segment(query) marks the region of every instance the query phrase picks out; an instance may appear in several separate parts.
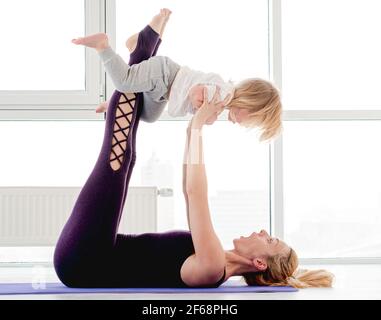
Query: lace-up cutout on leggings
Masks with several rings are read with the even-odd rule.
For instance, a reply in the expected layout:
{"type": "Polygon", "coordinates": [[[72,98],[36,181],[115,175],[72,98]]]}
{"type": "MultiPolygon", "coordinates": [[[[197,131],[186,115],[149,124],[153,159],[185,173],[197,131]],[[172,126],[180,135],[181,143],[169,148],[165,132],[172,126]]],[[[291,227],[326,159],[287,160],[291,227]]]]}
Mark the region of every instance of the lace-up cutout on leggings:
{"type": "Polygon", "coordinates": [[[113,170],[118,170],[122,165],[125,157],[124,156],[127,146],[128,135],[130,130],[132,117],[135,105],[136,99],[136,95],[133,93],[122,94],[119,99],[116,109],[115,122],[113,130],[113,137],[110,155],[110,165],[113,170]]]}

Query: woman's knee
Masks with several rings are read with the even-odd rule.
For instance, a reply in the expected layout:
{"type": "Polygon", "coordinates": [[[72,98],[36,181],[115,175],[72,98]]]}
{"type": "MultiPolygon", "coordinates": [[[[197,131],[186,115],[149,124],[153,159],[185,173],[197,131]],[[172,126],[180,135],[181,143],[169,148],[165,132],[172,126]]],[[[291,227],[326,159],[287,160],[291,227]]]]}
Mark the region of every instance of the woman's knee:
{"type": "Polygon", "coordinates": [[[65,286],[70,287],[82,287],[86,285],[88,277],[91,273],[87,264],[78,262],[70,261],[70,259],[60,259],[54,258],[54,267],[56,274],[59,279],[65,286]]]}

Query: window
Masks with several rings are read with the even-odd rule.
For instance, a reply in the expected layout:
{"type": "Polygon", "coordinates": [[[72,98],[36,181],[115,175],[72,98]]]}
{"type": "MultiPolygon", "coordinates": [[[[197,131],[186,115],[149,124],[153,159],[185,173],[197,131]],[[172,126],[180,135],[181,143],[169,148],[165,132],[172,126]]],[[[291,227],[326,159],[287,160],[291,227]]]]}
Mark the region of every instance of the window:
{"type": "Polygon", "coordinates": [[[78,50],[73,50],[73,46],[70,41],[73,36],[84,33],[84,1],[48,1],[44,0],[28,1],[17,0],[6,2],[6,10],[1,10],[0,26],[2,30],[12,30],[12,32],[3,32],[3,42],[10,50],[4,50],[0,64],[2,75],[0,82],[1,89],[9,91],[16,90],[84,90],[85,86],[84,49],[78,50]],[[70,16],[70,23],[67,22],[70,16]]]}
{"type": "Polygon", "coordinates": [[[285,240],[293,244],[299,255],[304,258],[336,258],[381,257],[381,236],[379,231],[381,227],[381,189],[379,181],[381,180],[381,152],[377,147],[381,129],[381,121],[290,121],[285,123],[284,140],[284,178],[285,240]]]}
{"type": "MultiPolygon", "coordinates": [[[[104,132],[104,122],[100,121],[0,121],[0,149],[4,151],[0,160],[0,187],[29,186],[38,187],[42,186],[46,187],[83,186],[92,170],[98,157],[104,132]]],[[[53,257],[54,247],[5,247],[0,244],[0,262],[19,262],[52,261],[53,257]]],[[[6,212],[6,204],[0,202],[0,216],[6,212]]],[[[4,236],[4,231],[0,224],[0,235],[4,236]]],[[[39,226],[30,226],[37,230],[39,226]]]]}
{"type": "Polygon", "coordinates": [[[380,2],[373,0],[330,1],[326,0],[288,0],[281,3],[282,69],[276,71],[282,74],[282,91],[285,114],[283,144],[278,146],[279,155],[283,155],[283,196],[284,211],[282,231],[286,242],[294,246],[302,259],[310,258],[352,261],[357,262],[360,258],[373,260],[381,257],[379,232],[381,221],[380,209],[379,164],[381,155],[376,147],[381,128],[381,101],[379,91],[381,64],[379,59],[381,46],[378,40],[381,24],[377,14],[381,8],[380,2]]]}
{"type": "Polygon", "coordinates": [[[308,110],[369,110],[381,108],[381,98],[379,91],[381,68],[381,44],[378,40],[381,23],[378,14],[381,10],[381,2],[377,0],[337,0],[333,1],[325,0],[288,0],[282,2],[282,47],[283,75],[282,84],[285,109],[308,110]]]}
{"type": "Polygon", "coordinates": [[[12,1],[2,1],[0,5],[0,28],[6,32],[2,32],[2,41],[4,45],[0,67],[2,71],[2,76],[0,80],[0,109],[13,110],[12,114],[4,112],[0,113],[1,118],[28,118],[27,114],[20,111],[20,109],[89,109],[89,105],[99,103],[101,91],[100,78],[100,64],[95,52],[72,44],[72,38],[100,31],[100,2],[85,0],[56,0],[52,1],[42,0],[31,1],[25,0],[14,0],[12,1]]]}
{"type": "Polygon", "coordinates": [[[0,150],[6,150],[0,159],[0,166],[1,186],[82,186],[93,168],[99,153],[105,125],[103,121],[0,121],[0,150]]]}

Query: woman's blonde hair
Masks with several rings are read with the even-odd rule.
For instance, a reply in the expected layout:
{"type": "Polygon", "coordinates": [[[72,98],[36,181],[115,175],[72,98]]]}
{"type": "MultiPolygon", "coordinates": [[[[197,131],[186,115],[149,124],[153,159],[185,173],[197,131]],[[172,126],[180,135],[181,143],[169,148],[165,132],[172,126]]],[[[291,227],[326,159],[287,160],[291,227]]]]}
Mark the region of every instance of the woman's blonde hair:
{"type": "Polygon", "coordinates": [[[286,255],[279,254],[268,258],[267,263],[268,266],[266,270],[261,272],[252,272],[243,274],[245,281],[248,285],[267,286],[291,286],[297,288],[320,287],[331,287],[334,278],[333,274],[325,270],[307,270],[301,269],[297,270],[298,262],[298,258],[295,251],[291,248],[288,254],[286,255]]]}
{"type": "Polygon", "coordinates": [[[227,108],[235,107],[245,109],[249,111],[248,119],[240,124],[246,127],[251,128],[258,127],[262,132],[260,139],[262,141],[267,140],[275,137],[281,132],[282,126],[281,120],[282,106],[279,91],[273,84],[265,80],[257,78],[251,78],[243,81],[236,85],[233,97],[227,105],[227,108]]]}

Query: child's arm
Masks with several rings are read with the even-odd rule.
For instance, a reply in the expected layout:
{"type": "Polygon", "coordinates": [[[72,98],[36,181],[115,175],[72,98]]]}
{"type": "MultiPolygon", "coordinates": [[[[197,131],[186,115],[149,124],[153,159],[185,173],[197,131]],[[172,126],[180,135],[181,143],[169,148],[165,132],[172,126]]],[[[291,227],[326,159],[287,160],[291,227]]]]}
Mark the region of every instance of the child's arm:
{"type": "Polygon", "coordinates": [[[121,92],[151,92],[154,98],[159,100],[163,97],[168,97],[168,92],[171,85],[180,66],[167,57],[158,56],[134,65],[130,66],[118,55],[109,47],[98,53],[105,67],[107,73],[111,78],[117,90],[121,92]]]}

